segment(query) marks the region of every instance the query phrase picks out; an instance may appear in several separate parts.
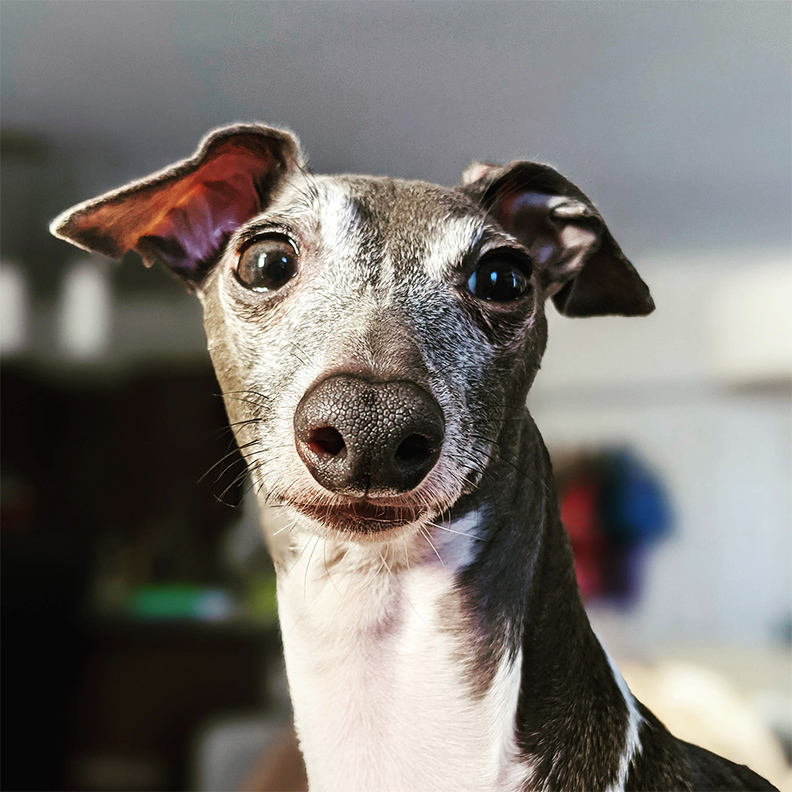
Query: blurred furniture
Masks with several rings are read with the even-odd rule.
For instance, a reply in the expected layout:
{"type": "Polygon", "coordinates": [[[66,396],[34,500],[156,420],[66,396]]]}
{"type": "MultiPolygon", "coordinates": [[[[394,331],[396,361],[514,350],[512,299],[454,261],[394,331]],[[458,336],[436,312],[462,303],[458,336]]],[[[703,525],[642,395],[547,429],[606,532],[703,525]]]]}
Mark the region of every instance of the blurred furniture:
{"type": "Polygon", "coordinates": [[[307,789],[307,777],[293,725],[293,717],[283,661],[270,668],[269,679],[271,698],[271,705],[267,711],[249,715],[229,714],[207,721],[197,734],[194,745],[193,782],[190,788],[200,792],[224,792],[229,789],[244,792],[301,792],[307,789]]]}
{"type": "Polygon", "coordinates": [[[253,768],[260,760],[262,755],[281,740],[287,724],[277,716],[269,718],[261,715],[216,718],[203,727],[196,746],[195,757],[195,781],[191,787],[199,792],[225,792],[229,790],[241,790],[246,788],[246,781],[253,768]]]}
{"type": "Polygon", "coordinates": [[[208,362],[117,369],[84,367],[47,368],[26,360],[2,361],[2,459],[0,497],[2,592],[3,789],[184,789],[190,737],[202,721],[221,712],[262,707],[267,701],[261,691],[269,653],[281,651],[276,630],[232,624],[125,621],[121,619],[129,593],[148,583],[177,583],[236,591],[241,588],[223,555],[224,541],[240,514],[228,506],[239,502],[241,491],[233,485],[239,466],[233,452],[212,476],[198,480],[232,448],[219,389],[208,362]],[[119,614],[109,622],[103,614],[119,614]]]}
{"type": "Polygon", "coordinates": [[[85,656],[69,708],[73,718],[69,744],[71,760],[67,771],[70,788],[85,790],[157,790],[188,789],[191,742],[201,723],[222,713],[263,709],[269,701],[264,681],[267,668],[280,652],[280,640],[276,629],[232,624],[112,621],[88,627],[85,638],[85,656]]]}

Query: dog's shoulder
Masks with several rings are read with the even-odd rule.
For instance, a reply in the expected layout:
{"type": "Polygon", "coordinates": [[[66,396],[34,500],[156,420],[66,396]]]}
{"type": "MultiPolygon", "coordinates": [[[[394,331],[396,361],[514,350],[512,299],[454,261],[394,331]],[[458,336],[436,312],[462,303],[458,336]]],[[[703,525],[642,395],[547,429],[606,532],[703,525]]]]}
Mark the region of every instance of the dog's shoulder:
{"type": "Polygon", "coordinates": [[[698,746],[683,742],[682,744],[688,754],[691,773],[691,783],[692,789],[705,791],[712,790],[743,790],[753,792],[757,792],[761,790],[774,790],[778,791],[776,787],[744,765],[739,765],[698,746]]]}
{"type": "Polygon", "coordinates": [[[640,703],[639,708],[643,720],[640,733],[641,750],[632,763],[624,789],[635,791],[664,789],[689,790],[693,792],[758,792],[762,790],[778,790],[773,785],[744,765],[738,765],[705,749],[674,737],[651,711],[640,703]]]}

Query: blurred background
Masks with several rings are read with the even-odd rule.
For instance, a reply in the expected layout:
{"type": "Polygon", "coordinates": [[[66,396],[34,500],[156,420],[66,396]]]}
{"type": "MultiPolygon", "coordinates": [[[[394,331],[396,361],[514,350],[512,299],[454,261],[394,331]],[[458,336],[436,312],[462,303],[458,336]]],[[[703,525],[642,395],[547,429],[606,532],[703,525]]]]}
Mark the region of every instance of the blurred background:
{"type": "Polygon", "coordinates": [[[651,287],[658,309],[649,319],[564,320],[550,309],[551,344],[528,403],[554,457],[563,513],[575,546],[579,578],[596,630],[638,694],[677,733],[743,762],[788,788],[792,731],[792,410],[792,148],[792,6],[784,2],[648,3],[19,2],[4,0],[0,19],[2,184],[0,295],[2,390],[2,779],[3,789],[292,789],[297,780],[272,780],[293,757],[271,572],[207,354],[198,303],[162,270],[146,270],[134,256],[118,264],[82,253],[48,236],[47,223],[65,208],[188,155],[209,127],[237,120],[258,120],[295,129],[318,172],[369,172],[455,184],[470,160],[536,159],[554,164],[594,199],[622,247],[651,287]]]}

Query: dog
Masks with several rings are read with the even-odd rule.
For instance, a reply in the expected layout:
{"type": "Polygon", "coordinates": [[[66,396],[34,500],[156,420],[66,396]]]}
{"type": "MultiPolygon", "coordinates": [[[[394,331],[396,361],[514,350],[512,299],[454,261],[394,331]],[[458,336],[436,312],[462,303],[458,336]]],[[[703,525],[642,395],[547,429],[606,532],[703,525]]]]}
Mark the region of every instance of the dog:
{"type": "Polygon", "coordinates": [[[311,175],[296,137],[287,131],[255,124],[239,124],[213,131],[190,158],[67,211],[52,223],[51,233],[78,246],[116,258],[135,249],[147,265],[160,262],[183,280],[202,302],[209,350],[234,432],[262,507],[275,566],[286,667],[300,744],[312,790],[755,790],[775,788],[753,772],[676,738],[631,693],[589,626],[577,587],[570,544],[561,523],[547,450],[524,404],[547,343],[546,299],[566,316],[646,315],[655,308],[649,292],[586,194],[551,167],[527,161],[469,166],[458,188],[370,175],[311,175]]]}

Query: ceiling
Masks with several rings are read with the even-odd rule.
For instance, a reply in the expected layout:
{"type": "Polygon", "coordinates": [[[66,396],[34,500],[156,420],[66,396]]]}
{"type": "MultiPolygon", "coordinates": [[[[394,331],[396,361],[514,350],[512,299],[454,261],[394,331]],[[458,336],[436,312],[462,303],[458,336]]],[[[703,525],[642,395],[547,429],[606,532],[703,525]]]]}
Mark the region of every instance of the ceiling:
{"type": "Polygon", "coordinates": [[[3,184],[3,200],[19,207],[15,215],[4,214],[4,233],[23,228],[30,215],[50,213],[189,154],[207,128],[233,120],[261,120],[297,130],[316,170],[377,172],[454,184],[470,159],[533,158],[553,163],[594,198],[623,247],[635,257],[650,251],[745,249],[747,253],[789,246],[792,185],[791,5],[784,2],[508,2],[47,2],[4,0],[1,19],[2,125],[43,139],[54,156],[26,177],[16,170],[3,184]]]}

